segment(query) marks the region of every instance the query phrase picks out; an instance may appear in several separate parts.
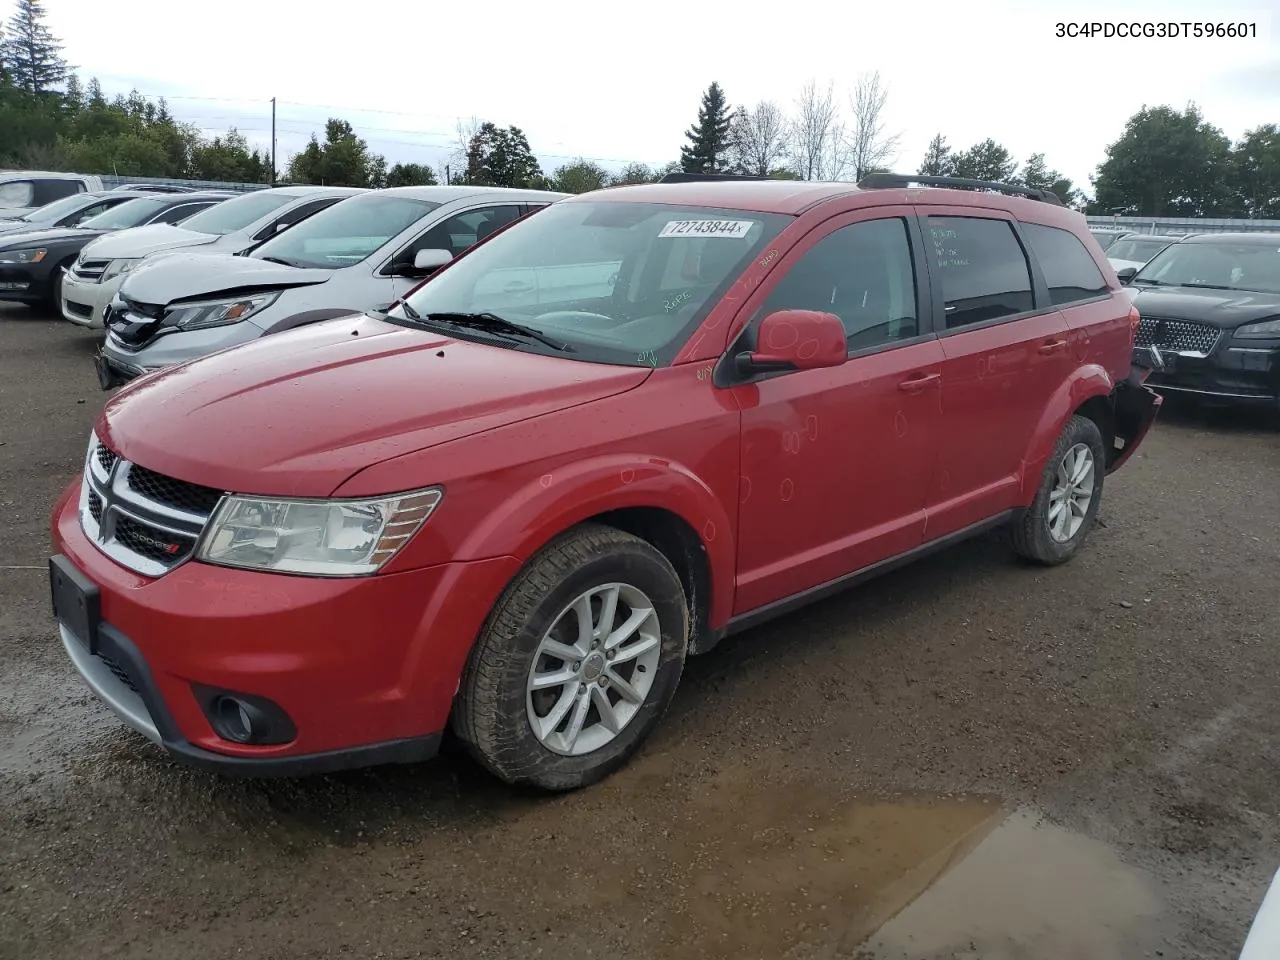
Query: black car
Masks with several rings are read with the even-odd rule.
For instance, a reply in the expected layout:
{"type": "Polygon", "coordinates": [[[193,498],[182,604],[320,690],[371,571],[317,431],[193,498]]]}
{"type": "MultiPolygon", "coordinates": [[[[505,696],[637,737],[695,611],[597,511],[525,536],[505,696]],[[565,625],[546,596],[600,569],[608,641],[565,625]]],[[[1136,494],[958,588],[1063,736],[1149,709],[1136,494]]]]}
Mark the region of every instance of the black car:
{"type": "Polygon", "coordinates": [[[61,227],[73,227],[90,218],[102,213],[131,199],[154,195],[143,191],[95,191],[84,193],[77,193],[54,201],[21,216],[0,218],[0,236],[61,227]]]}
{"type": "Polygon", "coordinates": [[[1252,233],[1244,234],[1209,234],[1187,237],[1168,246],[1134,274],[1129,283],[1141,320],[1136,342],[1137,347],[1155,346],[1164,358],[1164,369],[1153,373],[1147,383],[1156,391],[1190,395],[1227,404],[1253,404],[1280,408],[1280,233],[1252,233]]]}
{"type": "Polygon", "coordinates": [[[205,191],[176,194],[142,193],[74,227],[47,229],[0,236],[0,300],[55,306],[59,303],[64,269],[73,263],[81,250],[88,242],[108,232],[157,223],[175,224],[238,193],[205,191]]]}

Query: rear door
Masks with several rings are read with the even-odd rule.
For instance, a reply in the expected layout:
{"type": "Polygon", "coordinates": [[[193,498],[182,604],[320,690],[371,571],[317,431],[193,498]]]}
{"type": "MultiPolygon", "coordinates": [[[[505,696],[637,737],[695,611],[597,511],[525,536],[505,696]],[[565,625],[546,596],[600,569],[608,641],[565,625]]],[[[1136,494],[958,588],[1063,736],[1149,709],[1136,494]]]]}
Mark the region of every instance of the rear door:
{"type": "Polygon", "coordinates": [[[1036,426],[1053,395],[1075,367],[1068,322],[1052,304],[1011,214],[997,208],[937,206],[918,207],[926,240],[939,341],[945,357],[942,375],[942,405],[944,426],[939,435],[937,468],[928,501],[927,541],[987,519],[1020,503],[1021,464],[1036,426]]]}

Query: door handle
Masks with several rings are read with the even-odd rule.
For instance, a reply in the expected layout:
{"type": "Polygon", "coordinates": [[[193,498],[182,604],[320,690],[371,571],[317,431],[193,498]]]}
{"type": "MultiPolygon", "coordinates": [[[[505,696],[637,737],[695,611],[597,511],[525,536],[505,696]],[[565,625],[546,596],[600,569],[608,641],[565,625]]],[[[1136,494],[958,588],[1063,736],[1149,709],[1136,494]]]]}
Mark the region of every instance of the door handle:
{"type": "Polygon", "coordinates": [[[922,374],[904,381],[899,384],[899,389],[908,393],[918,393],[936,381],[940,380],[940,373],[932,373],[922,374]]]}
{"type": "Polygon", "coordinates": [[[533,284],[518,282],[513,282],[508,284],[504,288],[504,292],[513,293],[527,292],[533,289],[533,284]]]}
{"type": "Polygon", "coordinates": [[[1038,349],[1038,352],[1043,355],[1048,355],[1056,352],[1064,348],[1068,345],[1068,340],[1064,339],[1046,340],[1038,349]]]}

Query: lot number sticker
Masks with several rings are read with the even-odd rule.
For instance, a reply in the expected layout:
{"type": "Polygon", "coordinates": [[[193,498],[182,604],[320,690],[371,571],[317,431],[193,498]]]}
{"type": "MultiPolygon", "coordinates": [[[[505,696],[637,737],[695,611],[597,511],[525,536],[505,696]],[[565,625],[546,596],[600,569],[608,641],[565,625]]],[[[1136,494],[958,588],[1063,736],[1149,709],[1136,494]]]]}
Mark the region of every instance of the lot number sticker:
{"type": "Polygon", "coordinates": [[[693,220],[669,221],[658,234],[659,238],[686,236],[694,237],[745,238],[755,221],[698,219],[693,220]]]}

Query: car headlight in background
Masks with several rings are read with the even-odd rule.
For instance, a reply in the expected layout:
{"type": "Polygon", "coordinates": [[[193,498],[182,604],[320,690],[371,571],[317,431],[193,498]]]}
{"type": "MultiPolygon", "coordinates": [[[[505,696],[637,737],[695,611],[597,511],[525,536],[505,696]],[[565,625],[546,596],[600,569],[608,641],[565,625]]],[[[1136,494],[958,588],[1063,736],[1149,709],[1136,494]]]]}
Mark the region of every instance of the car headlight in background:
{"type": "Polygon", "coordinates": [[[126,258],[124,259],[117,259],[110,261],[100,278],[99,282],[107,282],[118,276],[122,276],[134,268],[139,262],[141,258],[126,258]]]}
{"type": "Polygon", "coordinates": [[[1280,339],[1280,316],[1278,318],[1262,322],[1245,325],[1238,328],[1235,332],[1235,337],[1242,339],[1280,339]]]}
{"type": "Polygon", "coordinates": [[[278,299],[280,291],[219,300],[184,303],[174,305],[166,311],[165,320],[167,324],[185,330],[205,329],[240,322],[268,307],[278,299]]]}
{"type": "Polygon", "coordinates": [[[29,249],[23,249],[0,251],[0,263],[17,264],[35,264],[41,262],[47,254],[47,250],[42,248],[33,248],[29,249]]]}
{"type": "Polygon", "coordinates": [[[348,577],[372,574],[385,565],[421,528],[444,496],[442,490],[436,487],[381,498],[356,500],[289,500],[231,495],[222,501],[200,543],[196,558],[209,563],[248,569],[317,576],[348,577]]]}

